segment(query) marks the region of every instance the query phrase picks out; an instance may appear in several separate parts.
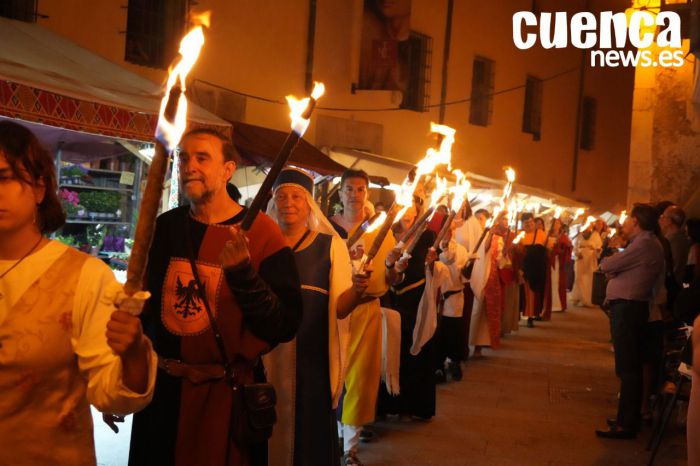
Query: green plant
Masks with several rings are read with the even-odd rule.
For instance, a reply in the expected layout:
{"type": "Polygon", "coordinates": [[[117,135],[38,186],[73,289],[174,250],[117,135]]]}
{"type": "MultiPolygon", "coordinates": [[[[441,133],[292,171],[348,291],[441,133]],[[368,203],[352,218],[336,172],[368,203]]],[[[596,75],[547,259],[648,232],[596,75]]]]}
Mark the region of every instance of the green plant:
{"type": "Polygon", "coordinates": [[[80,198],[81,203],[89,212],[110,213],[114,213],[119,208],[120,198],[119,193],[113,192],[89,192],[87,193],[81,193],[80,198]]]}
{"type": "Polygon", "coordinates": [[[68,245],[66,246],[76,247],[79,245],[78,241],[74,236],[70,235],[63,236],[61,235],[56,235],[54,239],[62,243],[68,245]]]}
{"type": "Polygon", "coordinates": [[[89,225],[86,232],[88,244],[92,247],[100,248],[102,246],[106,230],[103,225],[89,225]]]}
{"type": "Polygon", "coordinates": [[[72,166],[63,167],[61,170],[61,175],[65,177],[83,177],[87,175],[87,169],[79,165],[70,165],[72,166]]]}

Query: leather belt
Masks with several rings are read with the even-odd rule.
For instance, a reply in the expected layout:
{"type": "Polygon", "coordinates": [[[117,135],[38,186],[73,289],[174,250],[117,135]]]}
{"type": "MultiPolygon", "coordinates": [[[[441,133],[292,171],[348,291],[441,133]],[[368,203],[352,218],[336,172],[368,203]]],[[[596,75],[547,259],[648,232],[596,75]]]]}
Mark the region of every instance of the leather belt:
{"type": "Polygon", "coordinates": [[[222,364],[187,364],[175,359],[168,359],[158,358],[158,367],[171,376],[185,378],[194,384],[200,384],[213,381],[222,380],[226,377],[226,370],[222,364]]]}
{"type": "Polygon", "coordinates": [[[463,293],[464,290],[462,289],[458,289],[460,290],[455,290],[447,291],[443,293],[443,299],[446,300],[450,297],[457,294],[462,293],[463,293]]]}

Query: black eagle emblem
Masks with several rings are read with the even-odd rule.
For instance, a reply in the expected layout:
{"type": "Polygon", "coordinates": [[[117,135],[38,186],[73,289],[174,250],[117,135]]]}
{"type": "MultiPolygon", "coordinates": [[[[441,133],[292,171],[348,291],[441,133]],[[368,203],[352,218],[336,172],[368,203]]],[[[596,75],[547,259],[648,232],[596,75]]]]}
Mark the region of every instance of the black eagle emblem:
{"type": "MultiPolygon", "coordinates": [[[[185,319],[200,313],[203,309],[202,308],[203,303],[197,288],[196,281],[193,279],[188,282],[187,286],[184,286],[178,275],[176,286],[176,292],[177,300],[174,307],[177,313],[182,315],[185,319]]],[[[202,283],[202,294],[206,296],[206,285],[202,283]]]]}

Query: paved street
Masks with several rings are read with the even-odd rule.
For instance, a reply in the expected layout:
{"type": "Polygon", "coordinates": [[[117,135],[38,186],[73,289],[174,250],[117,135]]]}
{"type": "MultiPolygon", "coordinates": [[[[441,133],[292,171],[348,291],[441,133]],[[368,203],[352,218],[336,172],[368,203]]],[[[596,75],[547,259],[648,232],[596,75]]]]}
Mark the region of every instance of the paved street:
{"type": "MultiPolygon", "coordinates": [[[[404,423],[392,418],[375,426],[381,438],[375,443],[363,446],[359,457],[368,465],[396,466],[529,465],[645,465],[649,455],[644,449],[652,428],[648,425],[636,441],[616,441],[597,439],[594,428],[603,427],[604,419],[616,412],[617,380],[614,375],[606,316],[598,309],[576,308],[565,313],[555,313],[551,322],[538,322],[536,329],[521,328],[518,334],[506,337],[501,348],[495,352],[485,351],[485,358],[467,362],[464,381],[439,386],[437,416],[429,423],[404,423]]],[[[660,466],[686,465],[684,430],[675,422],[669,428],[656,462],[660,466]]]]}

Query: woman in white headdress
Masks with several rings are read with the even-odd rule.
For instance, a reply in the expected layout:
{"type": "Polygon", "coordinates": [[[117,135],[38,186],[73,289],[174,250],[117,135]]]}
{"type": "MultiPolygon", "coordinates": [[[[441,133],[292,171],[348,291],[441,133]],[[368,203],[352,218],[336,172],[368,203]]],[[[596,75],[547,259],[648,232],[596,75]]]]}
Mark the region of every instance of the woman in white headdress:
{"type": "Polygon", "coordinates": [[[312,466],[338,465],[340,461],[335,412],[342,390],[346,364],[346,355],[349,333],[349,315],[360,302],[367,285],[367,276],[353,275],[350,257],[347,248],[320,210],[313,198],[313,180],[305,171],[287,167],[280,174],[275,183],[267,214],[278,223],[289,245],[293,249],[301,282],[304,308],[302,321],[294,341],[278,346],[265,360],[268,377],[277,389],[279,411],[279,420],[269,446],[269,463],[277,465],[312,466]]]}

